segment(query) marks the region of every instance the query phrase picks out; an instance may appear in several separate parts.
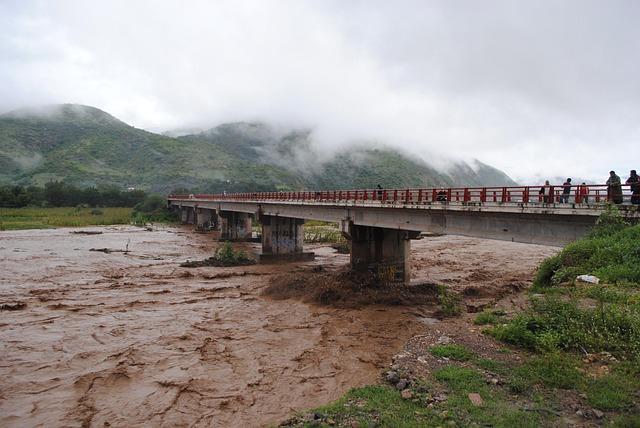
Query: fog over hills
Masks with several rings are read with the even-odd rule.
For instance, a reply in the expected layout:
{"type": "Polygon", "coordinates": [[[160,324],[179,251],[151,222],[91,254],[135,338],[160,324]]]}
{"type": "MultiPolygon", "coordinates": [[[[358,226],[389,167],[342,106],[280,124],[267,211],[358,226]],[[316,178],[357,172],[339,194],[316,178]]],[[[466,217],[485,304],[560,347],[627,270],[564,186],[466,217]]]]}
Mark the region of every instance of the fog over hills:
{"type": "Polygon", "coordinates": [[[225,123],[203,132],[175,137],[157,134],[135,128],[94,107],[71,104],[61,104],[18,110],[0,115],[0,182],[5,183],[34,184],[41,185],[50,180],[65,180],[77,185],[88,186],[107,184],[148,189],[166,192],[180,187],[206,192],[261,190],[332,189],[374,187],[378,184],[387,187],[416,187],[478,185],[507,185],[515,183],[505,173],[480,162],[451,161],[448,169],[438,168],[415,157],[380,143],[355,144],[332,152],[319,151],[313,144],[314,133],[308,129],[288,129],[257,122],[225,123]]]}

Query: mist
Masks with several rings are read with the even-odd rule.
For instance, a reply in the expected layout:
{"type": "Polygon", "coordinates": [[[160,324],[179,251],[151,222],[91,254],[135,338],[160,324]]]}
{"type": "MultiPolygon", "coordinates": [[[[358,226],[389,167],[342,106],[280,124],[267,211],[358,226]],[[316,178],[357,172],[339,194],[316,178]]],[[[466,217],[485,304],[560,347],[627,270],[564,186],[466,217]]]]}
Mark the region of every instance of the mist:
{"type": "Polygon", "coordinates": [[[446,166],[451,159],[478,160],[501,169],[518,181],[536,182],[544,177],[571,176],[602,182],[612,168],[623,174],[637,168],[640,133],[640,3],[632,1],[540,1],[527,3],[507,1],[351,1],[199,1],[185,2],[121,1],[99,2],[67,1],[48,2],[8,0],[0,4],[0,112],[32,105],[56,103],[79,103],[98,107],[135,126],[157,132],[179,129],[208,129],[225,122],[260,121],[281,129],[309,129],[317,151],[329,153],[349,145],[375,144],[397,147],[432,164],[446,166]]]}

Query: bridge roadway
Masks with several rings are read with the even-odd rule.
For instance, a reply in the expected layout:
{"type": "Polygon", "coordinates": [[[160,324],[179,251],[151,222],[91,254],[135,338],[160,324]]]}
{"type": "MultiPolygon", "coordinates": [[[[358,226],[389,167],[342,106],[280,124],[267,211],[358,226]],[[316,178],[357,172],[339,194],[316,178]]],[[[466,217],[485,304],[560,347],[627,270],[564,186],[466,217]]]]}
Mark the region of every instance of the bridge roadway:
{"type": "MultiPolygon", "coordinates": [[[[574,185],[569,194],[562,194],[562,186],[550,186],[540,195],[541,186],[432,189],[373,189],[312,192],[288,192],[242,193],[213,195],[197,194],[168,196],[168,206],[179,211],[183,222],[194,224],[201,228],[213,225],[223,240],[247,240],[251,238],[252,216],[262,224],[262,262],[284,259],[309,259],[313,254],[303,252],[304,220],[318,220],[338,223],[344,236],[351,241],[351,267],[357,271],[368,271],[387,281],[408,282],[410,270],[410,240],[418,238],[421,232],[441,233],[546,245],[562,246],[585,235],[606,207],[606,186],[599,185],[585,189],[574,185]]],[[[623,215],[633,221],[638,221],[640,214],[638,207],[627,203],[619,205],[623,215]]],[[[631,198],[626,191],[625,203],[631,198]]]]}

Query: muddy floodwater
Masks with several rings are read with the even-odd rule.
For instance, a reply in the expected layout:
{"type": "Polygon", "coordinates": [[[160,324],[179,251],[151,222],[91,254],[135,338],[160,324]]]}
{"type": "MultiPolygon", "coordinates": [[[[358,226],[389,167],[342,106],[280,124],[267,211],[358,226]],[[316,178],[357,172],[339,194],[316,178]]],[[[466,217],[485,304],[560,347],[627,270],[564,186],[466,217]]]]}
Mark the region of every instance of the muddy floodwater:
{"type": "MultiPolygon", "coordinates": [[[[331,247],[309,246],[317,255],[316,262],[229,268],[180,268],[179,262],[211,256],[217,245],[209,235],[192,233],[188,228],[169,228],[150,231],[131,227],[89,228],[102,234],[73,234],[71,229],[0,232],[0,325],[0,426],[264,426],[284,420],[294,411],[317,406],[337,398],[350,388],[376,382],[391,356],[400,351],[410,337],[432,327],[430,307],[390,306],[368,306],[345,309],[263,297],[262,292],[271,277],[284,271],[294,275],[313,275],[311,266],[322,265],[324,269],[339,269],[348,263],[348,255],[337,254],[331,247]],[[128,252],[89,251],[103,248],[128,252]]],[[[416,263],[412,278],[477,289],[470,296],[485,299],[524,287],[538,261],[556,250],[548,247],[454,237],[439,237],[413,242],[412,256],[416,263]]],[[[247,252],[258,252],[258,244],[245,244],[247,252]]]]}

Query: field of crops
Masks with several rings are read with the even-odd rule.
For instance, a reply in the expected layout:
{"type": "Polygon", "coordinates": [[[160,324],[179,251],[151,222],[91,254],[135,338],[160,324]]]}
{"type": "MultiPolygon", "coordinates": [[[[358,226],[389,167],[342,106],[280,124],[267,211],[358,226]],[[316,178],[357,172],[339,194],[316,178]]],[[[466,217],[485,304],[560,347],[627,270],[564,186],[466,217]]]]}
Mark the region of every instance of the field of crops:
{"type": "Polygon", "coordinates": [[[129,224],[131,220],[131,208],[89,208],[62,207],[58,208],[0,208],[0,230],[9,230],[38,229],[60,227],[76,227],[96,225],[129,224]]]}

